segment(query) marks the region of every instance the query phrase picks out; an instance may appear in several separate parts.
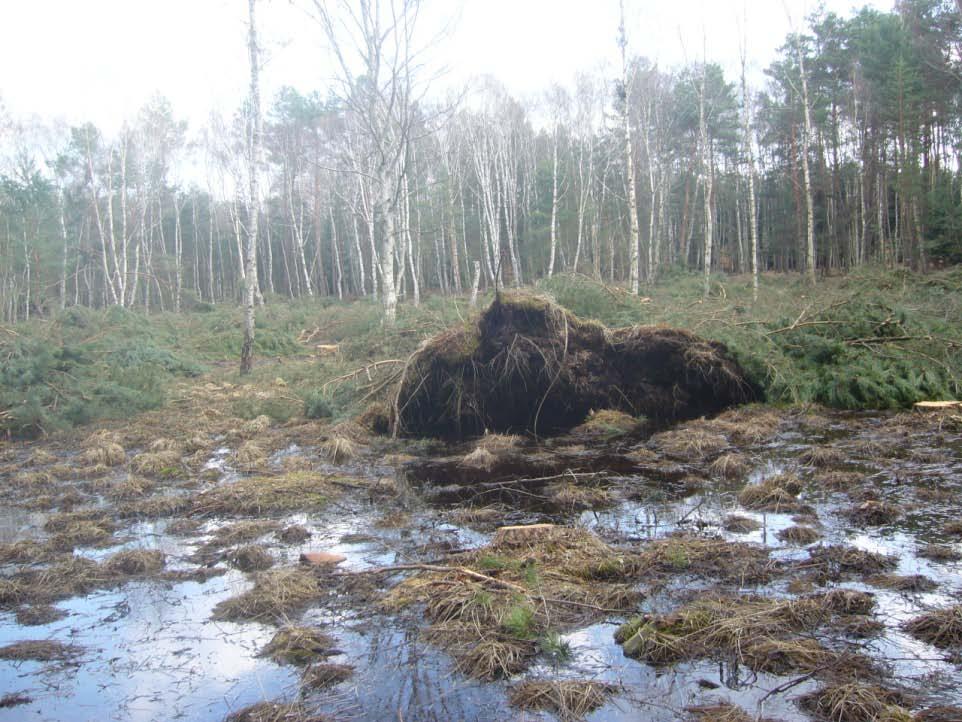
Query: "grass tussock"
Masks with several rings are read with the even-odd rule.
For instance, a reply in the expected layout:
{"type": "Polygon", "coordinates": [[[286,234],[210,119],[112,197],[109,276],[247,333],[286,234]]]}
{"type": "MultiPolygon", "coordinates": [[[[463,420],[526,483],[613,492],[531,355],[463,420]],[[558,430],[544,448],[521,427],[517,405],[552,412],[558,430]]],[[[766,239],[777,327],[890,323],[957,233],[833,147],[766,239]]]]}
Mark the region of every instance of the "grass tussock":
{"type": "Polygon", "coordinates": [[[871,526],[882,526],[896,521],[902,514],[899,506],[885,501],[869,500],[857,504],[845,512],[845,516],[853,522],[859,524],[871,526]]]}
{"type": "Polygon", "coordinates": [[[15,661],[63,662],[77,658],[84,652],[83,648],[75,645],[67,644],[54,640],[27,640],[0,647],[0,659],[15,661]]]}
{"type": "Polygon", "coordinates": [[[65,618],[68,614],[67,612],[49,604],[34,604],[21,607],[17,610],[15,617],[17,624],[24,626],[40,626],[49,624],[65,618]]]}
{"type": "Polygon", "coordinates": [[[605,488],[589,487],[572,483],[562,483],[546,488],[545,493],[550,503],[563,511],[577,511],[598,508],[610,505],[613,501],[613,495],[605,488]]]}
{"type": "Polygon", "coordinates": [[[686,711],[690,716],[691,722],[755,722],[755,717],[749,714],[739,706],[725,702],[688,707],[686,711]]]}
{"type": "Polygon", "coordinates": [[[237,466],[245,470],[251,471],[264,467],[267,461],[268,455],[264,448],[259,444],[253,441],[246,441],[239,446],[233,455],[233,459],[237,466]]]}
{"type": "Polygon", "coordinates": [[[734,533],[743,534],[751,532],[761,528],[761,523],[753,518],[738,514],[728,514],[722,522],[722,527],[727,531],[734,533]]]}
{"type": "Polygon", "coordinates": [[[802,707],[826,722],[910,722],[914,719],[911,713],[903,707],[904,700],[901,694],[874,685],[856,682],[836,684],[815,691],[801,698],[800,703],[802,707]]]}
{"type": "Polygon", "coordinates": [[[644,574],[664,574],[673,575],[685,573],[743,583],[763,582],[769,579],[774,572],[774,567],[769,558],[768,550],[761,545],[728,541],[718,538],[678,535],[654,541],[648,544],[633,562],[644,574]]]}
{"type": "Polygon", "coordinates": [[[114,467],[123,464],[126,460],[126,453],[122,445],[116,442],[103,441],[86,449],[78,456],[78,461],[85,466],[96,466],[100,465],[108,467],[114,467]]]}
{"type": "Polygon", "coordinates": [[[125,478],[111,483],[107,488],[105,493],[109,498],[124,501],[133,500],[142,498],[154,490],[155,486],[154,481],[133,475],[129,475],[125,478]]]}
{"type": "Polygon", "coordinates": [[[320,450],[322,454],[330,463],[339,465],[353,461],[359,455],[359,448],[357,443],[347,436],[335,435],[322,442],[320,446],[320,450]]]}
{"type": "Polygon", "coordinates": [[[335,641],[331,636],[316,628],[297,626],[286,626],[277,631],[268,644],[259,652],[258,656],[269,658],[277,663],[301,666],[309,664],[319,658],[327,657],[337,653],[335,646],[335,641]]]}
{"type": "Polygon", "coordinates": [[[841,612],[837,608],[838,600],[828,594],[789,600],[757,597],[701,597],[671,613],[663,615],[646,615],[630,620],[615,632],[615,641],[622,645],[625,655],[657,666],[669,665],[692,659],[711,659],[743,664],[756,671],[782,675],[791,672],[813,673],[817,670],[866,666],[864,660],[828,649],[807,635],[826,624],[841,612]]]}
{"type": "Polygon", "coordinates": [[[246,707],[232,713],[225,718],[224,722],[324,722],[324,718],[316,715],[300,702],[275,702],[263,701],[246,707]]]}
{"type": "Polygon", "coordinates": [[[812,527],[803,525],[795,525],[781,530],[775,535],[779,540],[787,543],[802,546],[807,546],[816,542],[822,538],[822,534],[816,529],[812,527]]]}
{"type": "Polygon", "coordinates": [[[244,572],[262,571],[268,569],[274,565],[274,558],[264,546],[256,545],[244,545],[232,551],[227,555],[227,559],[230,565],[244,572]]]}
{"type": "Polygon", "coordinates": [[[915,593],[931,591],[938,587],[938,583],[923,575],[919,574],[911,575],[879,574],[867,578],[865,581],[875,587],[903,592],[915,593]]]}
{"type": "Polygon", "coordinates": [[[891,570],[897,566],[898,561],[895,557],[853,547],[845,545],[830,545],[816,547],[809,550],[809,560],[804,566],[815,571],[819,576],[825,579],[836,579],[841,576],[854,574],[859,575],[877,575],[891,570]]]}
{"type": "Polygon", "coordinates": [[[285,544],[290,544],[294,545],[303,543],[310,539],[312,535],[311,531],[299,524],[293,524],[282,529],[276,532],[276,536],[278,540],[285,544]]]}
{"type": "Polygon", "coordinates": [[[720,456],[711,463],[709,467],[709,473],[714,477],[734,480],[743,478],[748,475],[751,468],[746,456],[736,453],[725,453],[720,456]]]}
{"type": "Polygon", "coordinates": [[[585,717],[603,706],[616,690],[615,685],[594,681],[570,680],[539,680],[531,679],[510,688],[509,697],[510,706],[526,711],[547,711],[559,716],[562,720],[577,720],[585,717]]]}
{"type": "Polygon", "coordinates": [[[628,556],[620,553],[586,530],[551,526],[540,528],[538,534],[502,534],[485,548],[449,557],[455,571],[423,571],[394,586],[381,601],[383,609],[393,611],[422,606],[430,625],[426,633],[429,640],[451,652],[461,672],[473,678],[489,680],[509,676],[527,667],[542,645],[538,640],[550,640],[554,631],[603,619],[610,612],[633,610],[641,597],[627,581],[638,576],[638,568],[628,556]]]}
{"type": "Polygon", "coordinates": [[[130,576],[150,574],[158,572],[166,566],[166,557],[164,553],[158,550],[136,549],[131,549],[118,552],[106,560],[103,567],[108,573],[125,576],[130,576]]]}
{"type": "Polygon", "coordinates": [[[259,621],[264,622],[281,621],[291,614],[298,611],[321,595],[322,590],[318,580],[312,573],[299,567],[293,567],[261,572],[255,575],[253,588],[239,595],[220,602],[214,609],[213,618],[218,620],[233,621],[259,621]]]}
{"type": "Polygon", "coordinates": [[[799,502],[798,495],[801,490],[801,484],[796,476],[789,474],[783,474],[765,479],[759,483],[745,486],[738,496],[738,500],[741,505],[750,510],[777,513],[798,513],[806,509],[806,505],[799,502]]]}
{"type": "Polygon", "coordinates": [[[954,606],[925,613],[905,623],[903,627],[909,634],[921,640],[943,649],[958,648],[962,645],[962,603],[954,606]]]}
{"type": "Polygon", "coordinates": [[[346,664],[322,663],[315,663],[306,669],[302,678],[302,685],[309,689],[327,689],[349,679],[354,674],[354,667],[346,664]]]}
{"type": "Polygon", "coordinates": [[[805,466],[811,466],[820,469],[828,469],[842,465],[847,461],[846,457],[844,453],[837,449],[831,447],[821,446],[813,446],[802,452],[798,457],[798,462],[805,466]]]}
{"type": "Polygon", "coordinates": [[[696,426],[690,426],[659,433],[652,437],[650,444],[669,458],[681,461],[697,462],[706,460],[719,454],[729,447],[729,443],[726,437],[721,434],[707,431],[696,426]]]}
{"type": "Polygon", "coordinates": [[[835,471],[828,471],[817,476],[817,484],[821,487],[834,491],[848,491],[858,487],[864,483],[865,477],[863,474],[857,472],[835,471]]]}
{"type": "Polygon", "coordinates": [[[160,451],[156,452],[146,452],[135,455],[131,460],[130,467],[135,473],[147,476],[152,476],[164,478],[172,478],[183,472],[183,466],[180,454],[175,451],[160,451]]]}
{"type": "Polygon", "coordinates": [[[263,514],[318,510],[326,506],[329,499],[337,494],[337,487],[323,476],[308,471],[275,476],[256,476],[222,484],[202,492],[194,498],[193,509],[194,514],[210,516],[254,516],[263,514]]]}
{"type": "Polygon", "coordinates": [[[959,549],[952,545],[931,543],[924,546],[917,552],[918,556],[934,561],[941,562],[956,562],[962,560],[962,553],[959,549]]]}
{"type": "Polygon", "coordinates": [[[598,411],[591,411],[583,423],[573,429],[571,433],[575,437],[587,440],[605,442],[610,441],[632,435],[643,428],[643,422],[624,412],[616,410],[607,409],[598,411]]]}

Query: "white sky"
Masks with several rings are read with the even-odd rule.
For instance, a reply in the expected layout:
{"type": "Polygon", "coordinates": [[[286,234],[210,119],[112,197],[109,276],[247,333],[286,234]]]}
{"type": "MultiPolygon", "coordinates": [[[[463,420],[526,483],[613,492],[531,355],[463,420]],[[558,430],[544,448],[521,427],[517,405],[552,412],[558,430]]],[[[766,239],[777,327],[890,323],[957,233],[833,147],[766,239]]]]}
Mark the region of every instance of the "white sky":
{"type": "MultiPolygon", "coordinates": [[[[161,93],[170,99],[178,116],[189,120],[194,129],[205,123],[212,108],[230,114],[246,93],[246,0],[0,0],[0,99],[15,116],[37,115],[77,123],[89,120],[110,131],[136,112],[151,95],[161,93]]],[[[440,85],[458,85],[475,75],[490,74],[501,80],[510,91],[521,96],[538,93],[554,82],[570,84],[575,73],[615,61],[618,0],[429,0],[428,23],[437,27],[443,19],[454,19],[453,31],[431,55],[449,70],[440,85]]],[[[787,7],[798,26],[816,2],[808,0],[625,0],[630,51],[670,66],[701,57],[703,32],[709,59],[722,62],[732,74],[737,69],[742,18],[747,16],[749,54],[756,79],[788,32],[787,7]]],[[[328,88],[330,71],[318,31],[309,19],[288,0],[259,0],[259,23],[267,60],[263,75],[266,107],[277,88],[287,83],[303,91],[328,88]]],[[[825,0],[826,8],[842,13],[865,3],[889,10],[893,0],[825,0]]]]}

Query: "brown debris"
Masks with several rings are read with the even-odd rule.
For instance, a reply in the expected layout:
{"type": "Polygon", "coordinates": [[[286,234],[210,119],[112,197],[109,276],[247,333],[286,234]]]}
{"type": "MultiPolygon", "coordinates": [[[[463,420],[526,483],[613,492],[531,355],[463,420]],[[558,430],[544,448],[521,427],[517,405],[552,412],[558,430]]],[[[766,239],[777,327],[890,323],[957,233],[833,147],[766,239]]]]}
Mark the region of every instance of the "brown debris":
{"type": "Polygon", "coordinates": [[[581,719],[603,706],[616,689],[613,685],[601,682],[572,680],[527,680],[509,689],[509,699],[511,706],[524,710],[547,711],[554,713],[564,720],[574,720],[581,719]]]}

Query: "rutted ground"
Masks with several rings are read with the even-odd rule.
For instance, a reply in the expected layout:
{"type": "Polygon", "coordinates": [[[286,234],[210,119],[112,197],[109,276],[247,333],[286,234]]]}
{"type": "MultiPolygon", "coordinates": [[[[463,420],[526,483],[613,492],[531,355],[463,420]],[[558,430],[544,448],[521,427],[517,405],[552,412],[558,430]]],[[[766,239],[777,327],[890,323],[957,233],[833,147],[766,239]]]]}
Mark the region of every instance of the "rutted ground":
{"type": "Polygon", "coordinates": [[[565,437],[544,441],[494,435],[456,448],[380,437],[360,425],[237,419],[231,412],[238,396],[286,392],[211,384],[183,388],[181,405],[94,434],[0,447],[3,458],[0,603],[0,719],[218,719],[259,720],[327,718],[426,720],[544,718],[634,719],[957,720],[962,699],[962,514],[962,426],[949,415],[836,413],[748,407],[653,434],[625,415],[602,411],[565,437]],[[299,557],[312,551],[344,556],[339,564],[304,564],[299,557]],[[511,531],[500,526],[555,525],[511,531]]]}

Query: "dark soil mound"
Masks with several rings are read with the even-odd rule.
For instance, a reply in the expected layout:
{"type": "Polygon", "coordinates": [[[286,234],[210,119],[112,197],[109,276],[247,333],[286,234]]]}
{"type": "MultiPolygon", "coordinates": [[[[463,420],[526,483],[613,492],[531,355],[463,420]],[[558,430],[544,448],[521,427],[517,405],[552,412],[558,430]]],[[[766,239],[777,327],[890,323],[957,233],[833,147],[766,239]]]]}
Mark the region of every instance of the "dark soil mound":
{"type": "Polygon", "coordinates": [[[706,341],[682,330],[646,326],[612,329],[578,318],[545,297],[523,294],[500,294],[474,325],[447,331],[428,341],[411,359],[402,377],[397,400],[397,421],[402,434],[448,438],[461,438],[490,432],[551,434],[566,431],[583,422],[591,410],[614,409],[661,424],[717,413],[730,406],[755,400],[761,395],[721,344],[706,341]]]}

